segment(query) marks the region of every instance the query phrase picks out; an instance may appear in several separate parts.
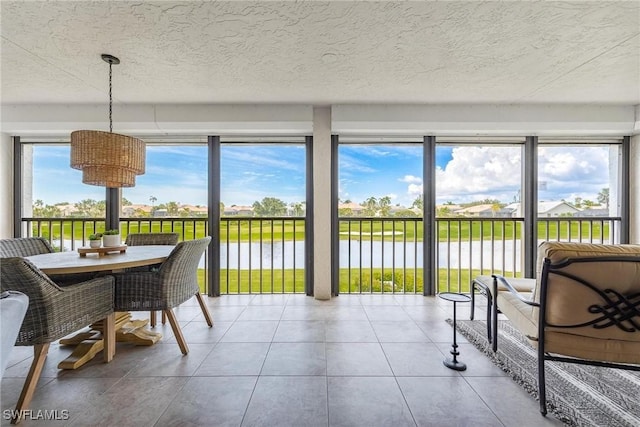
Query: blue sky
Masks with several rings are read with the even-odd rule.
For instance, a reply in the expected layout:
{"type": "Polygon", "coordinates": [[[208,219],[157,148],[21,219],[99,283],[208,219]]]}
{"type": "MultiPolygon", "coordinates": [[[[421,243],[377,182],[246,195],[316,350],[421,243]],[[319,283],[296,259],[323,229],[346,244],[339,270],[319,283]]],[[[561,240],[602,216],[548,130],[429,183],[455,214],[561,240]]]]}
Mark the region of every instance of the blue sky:
{"type": "Polygon", "coordinates": [[[229,144],[221,146],[221,200],[227,205],[249,205],[266,197],[274,197],[282,200],[287,203],[295,203],[304,201],[306,192],[305,181],[305,172],[306,166],[304,145],[293,144],[283,145],[267,144],[255,145],[243,144],[229,144]]]}
{"type": "MultiPolygon", "coordinates": [[[[305,195],[305,152],[303,144],[238,144],[222,145],[222,201],[227,205],[248,205],[265,197],[276,197],[288,203],[304,201],[305,195]]],[[[520,187],[521,150],[518,146],[438,146],[436,152],[436,181],[437,203],[458,202],[495,198],[507,203],[513,201],[520,187]]],[[[340,145],[339,152],[339,198],[360,203],[370,197],[390,196],[393,205],[410,206],[422,189],[422,149],[420,145],[353,145],[340,145]]],[[[156,197],[155,205],[172,201],[185,204],[207,205],[207,153],[205,145],[148,145],[147,151],[146,174],[137,177],[136,187],[123,189],[123,195],[134,203],[151,204],[150,197],[156,197]]],[[[539,150],[540,200],[573,200],[577,197],[595,200],[600,189],[609,186],[609,152],[606,146],[573,147],[545,146],[539,150]]],[[[47,204],[66,202],[72,203],[85,199],[104,200],[104,188],[81,184],[81,172],[69,167],[69,147],[64,145],[34,145],[33,168],[33,200],[41,199],[47,204]]]]}
{"type": "Polygon", "coordinates": [[[372,196],[378,199],[386,196],[390,197],[392,206],[398,204],[409,207],[417,196],[409,191],[410,184],[419,185],[422,181],[422,154],[423,150],[421,145],[401,145],[393,147],[388,145],[354,145],[340,145],[339,150],[339,198],[344,201],[349,200],[360,204],[372,196]]]}

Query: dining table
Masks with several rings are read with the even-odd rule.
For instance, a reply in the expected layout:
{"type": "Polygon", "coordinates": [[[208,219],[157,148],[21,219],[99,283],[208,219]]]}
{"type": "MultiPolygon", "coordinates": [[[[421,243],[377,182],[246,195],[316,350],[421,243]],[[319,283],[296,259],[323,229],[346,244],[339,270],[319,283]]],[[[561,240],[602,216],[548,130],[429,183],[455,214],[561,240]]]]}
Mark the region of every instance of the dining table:
{"type": "MultiPolygon", "coordinates": [[[[167,258],[173,249],[173,245],[123,246],[114,247],[112,252],[107,247],[93,253],[83,248],[78,251],[55,252],[30,256],[26,258],[45,274],[50,276],[63,275],[68,279],[69,275],[78,274],[86,280],[86,273],[105,274],[123,272],[130,268],[149,266],[160,264],[167,258]]],[[[78,333],[70,338],[64,338],[59,341],[61,345],[76,345],[74,351],[58,365],[58,369],[76,369],[88,362],[99,352],[104,348],[102,337],[102,325],[100,321],[91,325],[89,331],[78,333]]],[[[133,319],[129,312],[117,312],[115,322],[117,342],[128,342],[138,345],[153,345],[162,338],[162,334],[146,329],[149,319],[133,319]]]]}

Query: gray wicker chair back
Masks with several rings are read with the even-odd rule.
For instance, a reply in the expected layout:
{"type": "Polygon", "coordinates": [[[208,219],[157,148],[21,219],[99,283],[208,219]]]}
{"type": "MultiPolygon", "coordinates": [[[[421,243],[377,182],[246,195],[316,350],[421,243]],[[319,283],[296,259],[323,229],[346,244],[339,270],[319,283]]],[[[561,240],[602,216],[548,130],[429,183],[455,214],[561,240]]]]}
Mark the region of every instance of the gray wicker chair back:
{"type": "Polygon", "coordinates": [[[127,272],[115,275],[116,279],[116,288],[115,307],[116,311],[131,311],[164,310],[178,306],[194,296],[199,290],[197,276],[198,264],[212,237],[207,237],[200,239],[181,242],[177,244],[168,257],[161,265],[158,271],[140,272],[127,272]]]}
{"type": "Polygon", "coordinates": [[[22,258],[15,257],[0,259],[0,283],[2,291],[11,290],[22,292],[29,297],[29,306],[16,341],[16,345],[27,346],[52,342],[80,329],[113,313],[114,280],[112,276],[106,276],[62,288],[57,285],[29,261],[22,258]]]}
{"type": "Polygon", "coordinates": [[[179,233],[132,233],[127,235],[125,242],[126,246],[160,245],[177,245],[179,238],[179,233]]]}
{"type": "Polygon", "coordinates": [[[47,253],[52,253],[54,250],[50,243],[45,239],[41,237],[29,237],[27,238],[22,238],[0,239],[0,257],[25,257],[47,253]]]}

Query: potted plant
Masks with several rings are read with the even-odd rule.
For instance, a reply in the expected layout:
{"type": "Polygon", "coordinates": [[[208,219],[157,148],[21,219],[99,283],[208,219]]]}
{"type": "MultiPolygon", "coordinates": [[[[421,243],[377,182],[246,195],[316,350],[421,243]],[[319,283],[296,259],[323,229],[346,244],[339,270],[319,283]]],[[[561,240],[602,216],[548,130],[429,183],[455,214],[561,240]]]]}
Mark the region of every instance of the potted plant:
{"type": "Polygon", "coordinates": [[[119,230],[115,229],[110,230],[106,230],[102,235],[103,245],[105,247],[113,247],[121,245],[121,240],[119,230]]]}
{"type": "Polygon", "coordinates": [[[102,234],[101,233],[97,233],[95,234],[91,234],[88,236],[90,248],[99,248],[101,245],[102,234]]]}

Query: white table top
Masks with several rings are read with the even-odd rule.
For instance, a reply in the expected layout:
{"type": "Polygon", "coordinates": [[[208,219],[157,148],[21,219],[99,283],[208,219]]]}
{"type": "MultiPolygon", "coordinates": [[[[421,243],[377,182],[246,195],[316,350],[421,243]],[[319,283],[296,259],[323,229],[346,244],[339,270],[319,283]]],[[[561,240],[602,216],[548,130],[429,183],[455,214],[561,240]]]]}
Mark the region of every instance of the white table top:
{"type": "Polygon", "coordinates": [[[30,261],[45,274],[68,274],[92,272],[120,270],[126,268],[157,264],[163,262],[174,248],[172,245],[151,245],[147,246],[135,246],[127,247],[126,252],[122,253],[112,253],[101,256],[97,254],[88,254],[82,257],[75,251],[50,253],[31,256],[25,258],[30,261]]]}

